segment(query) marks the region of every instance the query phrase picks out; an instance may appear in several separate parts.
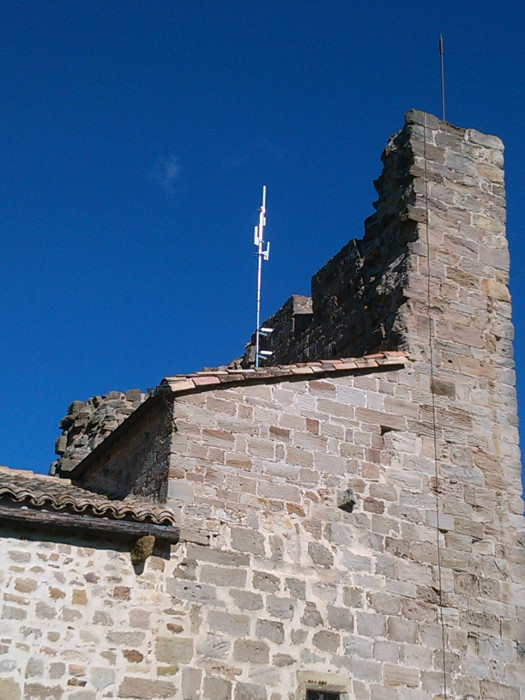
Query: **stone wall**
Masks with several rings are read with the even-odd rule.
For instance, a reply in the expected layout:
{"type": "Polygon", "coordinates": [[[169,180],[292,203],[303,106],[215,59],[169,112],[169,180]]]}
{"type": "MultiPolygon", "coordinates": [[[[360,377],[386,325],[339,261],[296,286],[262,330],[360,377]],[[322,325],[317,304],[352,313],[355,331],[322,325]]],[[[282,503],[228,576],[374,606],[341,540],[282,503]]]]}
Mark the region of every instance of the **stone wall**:
{"type": "MultiPolygon", "coordinates": [[[[434,436],[427,426],[432,396],[422,394],[413,362],[404,369],[350,374],[213,389],[179,396],[165,414],[173,417],[168,503],[178,510],[185,541],[173,547],[170,558],[150,557],[141,575],[134,574],[128,552],[111,543],[41,541],[41,534],[5,533],[0,542],[2,562],[2,677],[0,689],[10,700],[51,697],[90,700],[103,697],[203,700],[304,700],[304,686],[329,687],[365,700],[401,700],[442,696],[444,657],[448,695],[452,699],[522,700],[525,683],[524,646],[523,519],[500,507],[489,473],[473,466],[436,479],[434,436]],[[353,488],[357,500],[351,513],[339,507],[341,493],[353,488]]],[[[463,433],[479,440],[486,427],[480,424],[463,433]]],[[[439,409],[447,409],[447,396],[437,397],[439,409]]]]}
{"type": "MultiPolygon", "coordinates": [[[[312,278],[312,298],[296,295],[263,324],[275,329],[261,344],[275,354],[264,365],[274,365],[371,353],[381,350],[409,349],[427,353],[429,308],[436,314],[433,324],[445,319],[435,343],[449,353],[448,367],[453,373],[459,371],[458,360],[461,348],[473,344],[465,355],[475,359],[483,347],[502,369],[512,369],[512,332],[508,286],[509,257],[505,235],[505,199],[503,175],[503,146],[499,139],[476,131],[460,129],[421,112],[410,111],[403,129],[391,138],[383,154],[384,170],[375,184],[380,199],[375,203],[376,213],[366,220],[364,239],[351,241],[312,278]],[[426,249],[431,244],[430,271],[426,249]]],[[[147,396],[135,390],[129,400],[117,391],[84,403],[74,402],[61,426],[64,431],[56,444],[60,460],[52,465],[52,473],[66,475],[147,396]]],[[[254,337],[243,358],[235,363],[243,367],[254,365],[254,337]]]]}
{"type": "Polygon", "coordinates": [[[70,472],[128,417],[149,395],[137,389],[133,389],[125,393],[113,391],[105,395],[94,396],[87,401],[73,401],[69,407],[67,415],[62,419],[59,426],[62,432],[56,443],[55,448],[56,453],[60,458],[50,466],[50,473],[67,477],[70,472]]]}
{"type": "Polygon", "coordinates": [[[168,490],[169,457],[172,438],[171,404],[160,395],[154,398],[150,398],[147,404],[134,412],[129,420],[117,428],[79,464],[71,475],[77,485],[106,495],[113,498],[123,499],[130,494],[143,497],[156,502],[166,501],[168,490]]]}

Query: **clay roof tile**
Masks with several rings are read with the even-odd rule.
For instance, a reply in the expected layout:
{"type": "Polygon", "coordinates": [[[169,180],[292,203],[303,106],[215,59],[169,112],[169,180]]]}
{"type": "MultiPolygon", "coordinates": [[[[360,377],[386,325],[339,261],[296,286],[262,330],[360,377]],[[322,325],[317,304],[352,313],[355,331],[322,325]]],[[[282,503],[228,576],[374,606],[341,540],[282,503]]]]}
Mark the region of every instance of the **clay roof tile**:
{"type": "Polygon", "coordinates": [[[172,511],[162,505],[150,503],[134,496],[128,496],[122,500],[115,500],[73,485],[70,480],[47,475],[35,474],[31,471],[11,469],[7,467],[0,467],[0,502],[14,503],[31,508],[42,509],[58,512],[62,511],[114,519],[168,525],[175,525],[175,517],[172,511]]]}

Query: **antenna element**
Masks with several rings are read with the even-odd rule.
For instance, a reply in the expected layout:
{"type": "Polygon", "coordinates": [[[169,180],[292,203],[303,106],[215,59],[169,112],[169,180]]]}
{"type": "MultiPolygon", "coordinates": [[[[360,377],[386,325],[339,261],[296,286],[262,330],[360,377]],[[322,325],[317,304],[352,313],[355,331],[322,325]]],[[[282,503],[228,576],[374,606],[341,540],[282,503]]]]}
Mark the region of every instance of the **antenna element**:
{"type": "Polygon", "coordinates": [[[263,190],[262,205],[259,210],[259,224],[255,226],[254,239],[254,243],[257,247],[258,266],[257,283],[257,309],[256,332],[256,340],[255,367],[259,367],[259,360],[269,357],[272,353],[269,351],[260,351],[260,336],[269,334],[272,329],[260,327],[261,297],[262,269],[262,262],[269,260],[270,244],[268,241],[264,250],[264,230],[266,223],[266,185],[264,185],[263,190]]]}
{"type": "Polygon", "coordinates": [[[442,120],[444,121],[446,120],[445,113],[445,88],[444,65],[444,42],[442,34],[440,34],[439,41],[439,46],[441,61],[441,85],[442,107],[442,120]]]}

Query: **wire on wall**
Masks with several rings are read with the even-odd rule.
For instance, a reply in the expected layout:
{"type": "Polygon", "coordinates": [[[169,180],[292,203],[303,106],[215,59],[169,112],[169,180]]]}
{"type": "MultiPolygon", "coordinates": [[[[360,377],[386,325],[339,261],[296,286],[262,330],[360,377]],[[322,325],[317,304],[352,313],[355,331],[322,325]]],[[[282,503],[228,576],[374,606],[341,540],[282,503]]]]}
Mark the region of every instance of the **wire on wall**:
{"type": "Polygon", "coordinates": [[[424,191],[426,216],[425,223],[427,258],[427,305],[430,376],[430,387],[433,431],[433,444],[435,475],[436,535],[439,598],[438,611],[441,634],[443,674],[443,697],[447,700],[447,679],[445,630],[443,608],[442,572],[441,559],[440,524],[440,501],[439,468],[437,434],[437,413],[435,395],[435,384],[434,380],[435,374],[434,355],[433,351],[434,345],[434,338],[431,308],[431,274],[430,251],[429,214],[428,179],[427,166],[427,116],[425,112],[424,119],[424,140],[423,147],[424,169],[424,191]]]}

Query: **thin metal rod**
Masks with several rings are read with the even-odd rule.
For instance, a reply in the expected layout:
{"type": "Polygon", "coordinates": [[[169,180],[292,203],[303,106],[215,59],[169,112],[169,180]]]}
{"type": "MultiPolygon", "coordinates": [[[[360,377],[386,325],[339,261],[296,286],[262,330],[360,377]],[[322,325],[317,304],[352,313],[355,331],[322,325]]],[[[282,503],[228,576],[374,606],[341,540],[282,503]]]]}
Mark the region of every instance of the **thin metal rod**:
{"type": "Polygon", "coordinates": [[[442,107],[442,120],[444,121],[446,120],[445,111],[445,86],[444,63],[444,42],[443,37],[440,33],[439,44],[440,53],[441,61],[441,85],[442,107]]]}
{"type": "Polygon", "coordinates": [[[259,224],[255,228],[254,244],[259,248],[257,253],[258,261],[257,284],[257,303],[256,326],[256,338],[255,361],[255,367],[259,367],[260,350],[261,300],[262,274],[262,261],[268,259],[269,249],[264,252],[264,229],[266,222],[266,184],[263,187],[263,194],[262,205],[259,211],[259,224]]]}

